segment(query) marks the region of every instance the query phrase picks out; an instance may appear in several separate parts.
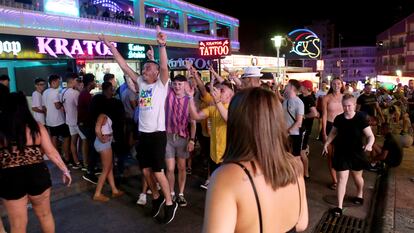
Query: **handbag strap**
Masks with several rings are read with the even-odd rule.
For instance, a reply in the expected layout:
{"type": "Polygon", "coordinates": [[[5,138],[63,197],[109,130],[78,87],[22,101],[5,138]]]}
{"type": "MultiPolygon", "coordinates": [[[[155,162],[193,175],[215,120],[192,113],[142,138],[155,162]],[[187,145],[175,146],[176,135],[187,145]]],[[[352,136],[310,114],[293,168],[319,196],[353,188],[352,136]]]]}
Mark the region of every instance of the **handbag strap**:
{"type": "Polygon", "coordinates": [[[264,232],[263,231],[263,229],[262,216],[261,207],[258,195],[257,190],[254,183],[253,179],[249,171],[245,166],[238,162],[234,162],[232,163],[236,164],[242,168],[247,175],[248,177],[254,192],[256,203],[258,211],[259,221],[260,233],[264,232]]]}
{"type": "Polygon", "coordinates": [[[290,112],[289,109],[289,100],[288,98],[286,103],[287,105],[287,111],[289,115],[293,120],[295,123],[296,121],[296,120],[290,112]]]}

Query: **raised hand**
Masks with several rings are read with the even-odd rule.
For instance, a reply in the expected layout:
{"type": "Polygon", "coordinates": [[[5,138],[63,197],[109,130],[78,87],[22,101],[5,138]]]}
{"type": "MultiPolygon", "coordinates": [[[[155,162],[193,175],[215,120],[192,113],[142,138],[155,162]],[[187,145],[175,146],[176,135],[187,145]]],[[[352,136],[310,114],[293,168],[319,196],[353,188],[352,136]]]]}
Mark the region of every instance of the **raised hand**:
{"type": "Polygon", "coordinates": [[[214,101],[216,104],[220,102],[221,98],[221,94],[220,90],[215,87],[214,86],[211,92],[212,98],[213,96],[214,101]]]}
{"type": "Polygon", "coordinates": [[[193,97],[195,92],[195,88],[191,85],[187,83],[187,85],[185,85],[185,92],[187,96],[193,97]]]}
{"type": "Polygon", "coordinates": [[[100,34],[98,37],[98,39],[103,42],[104,42],[105,45],[109,47],[110,45],[110,43],[104,34],[100,34]]]}
{"type": "Polygon", "coordinates": [[[157,41],[159,45],[164,46],[165,46],[167,41],[167,37],[162,31],[161,33],[161,29],[157,24],[156,29],[157,41]]]}
{"type": "Polygon", "coordinates": [[[149,49],[146,54],[146,55],[148,59],[153,61],[155,60],[154,57],[154,51],[152,46],[150,44],[149,49]]]}

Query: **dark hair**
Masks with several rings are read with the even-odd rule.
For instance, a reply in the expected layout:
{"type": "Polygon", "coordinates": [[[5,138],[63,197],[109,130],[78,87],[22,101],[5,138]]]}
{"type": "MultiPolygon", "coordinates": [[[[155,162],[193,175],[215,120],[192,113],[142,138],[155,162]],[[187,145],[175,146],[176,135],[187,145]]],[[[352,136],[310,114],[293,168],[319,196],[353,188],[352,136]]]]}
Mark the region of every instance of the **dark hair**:
{"type": "Polygon", "coordinates": [[[339,80],[340,81],[342,86],[340,92],[340,93],[344,93],[345,89],[343,84],[343,80],[339,77],[335,77],[331,82],[330,89],[329,87],[328,94],[334,93],[333,92],[332,84],[335,80],[339,80]]]}
{"type": "Polygon", "coordinates": [[[179,74],[177,75],[171,79],[172,82],[176,81],[180,82],[184,82],[188,81],[186,77],[183,75],[179,74]]]}
{"type": "Polygon", "coordinates": [[[70,72],[66,74],[65,77],[67,80],[70,79],[78,79],[79,78],[78,74],[77,74],[73,72],[70,72]]]}
{"type": "Polygon", "coordinates": [[[230,82],[226,80],[220,84],[222,85],[220,86],[225,86],[232,90],[234,93],[235,91],[234,85],[230,82]]]}
{"type": "Polygon", "coordinates": [[[227,144],[224,156],[224,163],[229,163],[243,161],[257,161],[258,166],[261,168],[266,183],[271,185],[274,190],[287,185],[296,183],[299,176],[304,175],[300,165],[292,155],[288,152],[289,148],[288,138],[286,124],[284,119],[282,106],[278,97],[272,92],[259,87],[245,89],[237,93],[233,98],[230,103],[228,111],[227,132],[227,144]]]}
{"type": "Polygon", "coordinates": [[[10,81],[10,79],[8,75],[1,75],[0,77],[0,81],[5,81],[6,80],[10,81]]]}
{"type": "Polygon", "coordinates": [[[295,87],[297,91],[299,91],[301,86],[300,82],[298,80],[294,79],[290,79],[288,82],[288,84],[289,84],[295,87]]]}
{"type": "Polygon", "coordinates": [[[105,82],[109,82],[110,80],[115,78],[114,74],[108,73],[106,73],[103,78],[104,83],[105,82]]]}
{"type": "Polygon", "coordinates": [[[41,82],[45,82],[45,80],[41,78],[36,78],[34,82],[36,85],[41,82]]]}
{"type": "Polygon", "coordinates": [[[22,92],[15,92],[8,95],[7,101],[5,104],[4,110],[1,115],[0,134],[0,145],[3,147],[7,147],[10,151],[14,145],[18,147],[19,151],[23,151],[25,146],[27,142],[26,133],[26,128],[29,128],[33,143],[35,143],[36,137],[40,135],[40,130],[38,124],[33,117],[31,112],[30,112],[26,97],[22,92]]]}
{"type": "Polygon", "coordinates": [[[103,92],[108,90],[109,89],[113,87],[111,82],[107,81],[106,80],[103,84],[102,82],[101,88],[102,86],[102,90],[103,92]]]}
{"type": "Polygon", "coordinates": [[[153,60],[149,60],[145,61],[145,63],[143,65],[143,66],[148,63],[151,64],[155,64],[157,67],[157,69],[160,69],[160,64],[157,62],[153,60]]]}
{"type": "Polygon", "coordinates": [[[53,81],[61,79],[60,78],[60,76],[56,74],[53,74],[49,76],[48,81],[50,85],[53,81]]]}
{"type": "Polygon", "coordinates": [[[84,87],[87,87],[89,83],[93,82],[95,80],[95,76],[91,73],[88,73],[84,75],[82,79],[82,81],[84,85],[84,87]]]}

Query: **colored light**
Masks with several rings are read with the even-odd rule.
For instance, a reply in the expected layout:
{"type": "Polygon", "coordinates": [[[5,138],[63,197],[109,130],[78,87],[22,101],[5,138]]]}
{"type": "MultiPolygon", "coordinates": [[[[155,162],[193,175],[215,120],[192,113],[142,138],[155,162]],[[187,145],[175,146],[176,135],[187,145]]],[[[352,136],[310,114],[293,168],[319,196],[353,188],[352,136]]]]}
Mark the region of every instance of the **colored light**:
{"type": "MultiPolygon", "coordinates": [[[[61,16],[48,15],[38,12],[29,11],[22,9],[18,9],[4,8],[0,6],[0,27],[9,27],[27,29],[37,29],[42,30],[66,32],[79,34],[96,35],[96,38],[100,33],[104,33],[107,35],[123,37],[134,39],[142,39],[154,41],[156,30],[154,29],[150,29],[143,26],[130,25],[85,18],[77,18],[61,16]]],[[[169,42],[174,42],[179,43],[190,44],[197,47],[199,41],[215,39],[214,37],[207,35],[206,36],[185,34],[181,32],[165,31],[169,42]]],[[[238,50],[240,47],[239,41],[231,41],[232,49],[238,50]]]]}
{"type": "Polygon", "coordinates": [[[44,7],[45,13],[55,14],[58,15],[70,16],[79,17],[79,10],[78,1],[74,0],[59,1],[57,0],[44,0],[44,7]]]}

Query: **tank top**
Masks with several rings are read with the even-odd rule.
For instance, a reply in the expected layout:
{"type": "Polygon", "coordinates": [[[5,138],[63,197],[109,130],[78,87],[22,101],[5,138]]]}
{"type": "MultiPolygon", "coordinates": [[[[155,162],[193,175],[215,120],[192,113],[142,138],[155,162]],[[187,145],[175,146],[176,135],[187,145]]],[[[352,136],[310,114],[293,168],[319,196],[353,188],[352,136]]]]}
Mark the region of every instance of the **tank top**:
{"type": "Polygon", "coordinates": [[[105,123],[105,124],[102,125],[101,130],[102,134],[105,135],[111,135],[113,133],[112,126],[112,121],[107,115],[107,119],[105,123]]]}
{"type": "MultiPolygon", "coordinates": [[[[249,171],[245,166],[240,163],[236,162],[233,162],[242,168],[248,177],[252,187],[255,197],[257,207],[258,211],[260,233],[263,233],[263,224],[261,208],[260,202],[255,184],[251,175],[249,171]]],[[[299,184],[299,181],[297,181],[298,188],[299,192],[299,217],[301,213],[301,192],[299,184]]],[[[293,228],[286,232],[287,233],[297,233],[295,225],[293,228]]],[[[253,167],[253,162],[251,162],[252,164],[253,167]]]]}

